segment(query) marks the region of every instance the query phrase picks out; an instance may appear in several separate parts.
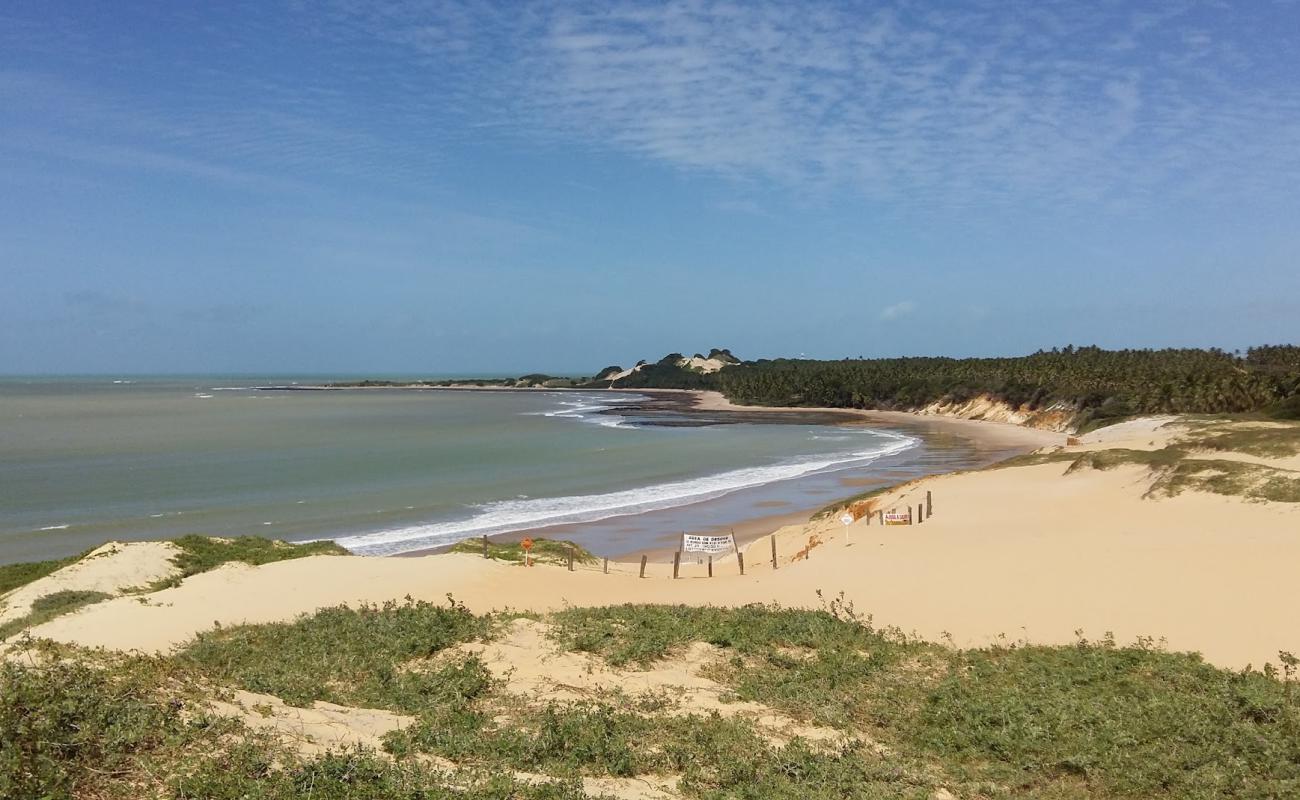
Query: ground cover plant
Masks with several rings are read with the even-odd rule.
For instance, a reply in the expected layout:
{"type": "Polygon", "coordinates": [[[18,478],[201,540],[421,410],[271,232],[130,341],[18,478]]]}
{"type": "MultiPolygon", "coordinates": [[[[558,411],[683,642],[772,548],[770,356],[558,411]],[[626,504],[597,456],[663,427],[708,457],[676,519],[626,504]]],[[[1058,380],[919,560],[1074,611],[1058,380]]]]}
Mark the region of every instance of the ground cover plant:
{"type": "Polygon", "coordinates": [[[430,701],[456,691],[475,691],[473,684],[487,679],[467,673],[458,678],[449,672],[402,671],[401,664],[427,658],[452,645],[484,635],[491,621],[477,616],[450,600],[442,605],[416,601],[324,609],[290,623],[220,627],[200,635],[177,656],[217,680],[251,691],[272,694],[291,704],[306,705],[315,700],[408,712],[423,711],[430,701]]]}
{"type": "Polygon", "coordinates": [[[222,538],[197,535],[187,535],[170,541],[180,550],[173,560],[181,572],[149,588],[155,590],[177,585],[187,577],[211,570],[229,562],[241,562],[253,566],[317,555],[350,555],[346,549],[332,541],[293,543],[253,536],[222,538]]]}
{"type": "Polygon", "coordinates": [[[0,625],[0,641],[21,631],[44,623],[54,618],[111,597],[111,595],[95,591],[64,590],[41,597],[32,602],[30,613],[0,625]]]}
{"type": "MultiPolygon", "coordinates": [[[[581,546],[566,540],[555,540],[538,537],[532,540],[531,556],[533,563],[567,564],[570,552],[574,555],[575,563],[594,564],[598,562],[597,557],[581,546]]],[[[524,563],[525,552],[518,541],[499,542],[488,540],[488,558],[515,563],[524,563]]],[[[479,538],[462,540],[451,547],[452,552],[475,554],[481,556],[483,552],[483,540],[479,538]]]]}
{"type": "Polygon", "coordinates": [[[88,550],[82,554],[61,559],[0,565],[0,595],[4,595],[13,590],[42,578],[83,558],[92,551],[88,550]]]}
{"type": "Polygon", "coordinates": [[[584,796],[577,785],[560,781],[533,786],[504,775],[446,774],[417,760],[396,761],[374,752],[348,749],[305,758],[268,736],[248,730],[239,721],[206,713],[203,699],[211,692],[198,675],[173,659],[111,656],[35,644],[19,658],[0,663],[0,798],[53,800],[140,800],[147,797],[174,800],[373,800],[575,800],[584,796]]]}
{"type": "Polygon", "coordinates": [[[635,671],[704,641],[718,649],[704,669],[736,699],[756,702],[844,734],[832,740],[774,739],[750,718],[674,708],[670,697],[634,696],[615,689],[569,701],[536,701],[508,692],[509,676],[495,679],[477,657],[454,646],[493,635],[505,618],[476,616],[454,602],[325,609],[290,623],[216,628],[173,657],[114,656],[46,644],[0,667],[0,797],[328,798],[576,798],[583,794],[580,778],[641,781],[657,775],[676,780],[672,793],[691,798],[930,798],[943,790],[956,797],[1111,798],[1262,798],[1300,795],[1300,696],[1293,657],[1281,653],[1282,669],[1230,671],[1207,665],[1194,655],[1166,652],[1149,640],[1125,647],[1108,640],[1055,647],[1012,645],[962,651],[881,630],[838,598],[817,610],[628,605],[564,610],[546,618],[555,645],[635,671]],[[204,700],[223,686],[265,692],[303,706],[317,700],[398,711],[416,718],[412,725],[386,738],[384,751],[345,751],[310,757],[204,710],[204,700]],[[528,784],[519,775],[550,776],[528,784]]]}

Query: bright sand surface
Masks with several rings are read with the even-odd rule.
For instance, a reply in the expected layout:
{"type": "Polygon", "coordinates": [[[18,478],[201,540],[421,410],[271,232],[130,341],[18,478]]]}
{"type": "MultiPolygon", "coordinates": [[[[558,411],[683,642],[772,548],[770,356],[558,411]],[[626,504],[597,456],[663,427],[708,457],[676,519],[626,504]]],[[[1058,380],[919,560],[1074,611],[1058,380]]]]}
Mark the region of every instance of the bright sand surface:
{"type": "MultiPolygon", "coordinates": [[[[1112,632],[1121,644],[1143,635],[1166,639],[1169,649],[1201,651],[1209,661],[1231,668],[1277,660],[1278,650],[1300,651],[1295,570],[1300,561],[1300,504],[1258,503],[1189,491],[1175,497],[1143,498],[1152,478],[1144,466],[1065,472],[1065,462],[930,477],[880,496],[878,508],[914,507],[931,491],[935,515],[920,525],[884,527],[864,519],[845,527],[837,518],[784,527],[775,534],[780,568],[773,570],[767,536],[745,547],[747,575],[740,576],[734,555],[717,558],[711,580],[704,565],[689,558],[674,581],[670,561],[650,563],[645,580],[637,577],[637,564],[580,566],[575,572],[552,566],[525,568],[461,553],[411,558],[315,557],[254,567],[235,564],[186,579],[181,586],[145,596],[112,599],[38,627],[33,634],[93,646],[151,651],[173,648],[213,625],[286,620],[324,606],[413,597],[443,603],[449,593],[475,611],[509,608],[543,611],[563,607],[635,602],[735,605],[757,601],[812,608],[840,594],[876,621],[937,641],[949,634],[957,646],[978,646],[1004,639],[1044,643],[1071,643],[1080,629],[1090,640],[1112,632]]],[[[1088,435],[1068,450],[1157,446],[1175,434],[1157,418],[1088,435]]]]}

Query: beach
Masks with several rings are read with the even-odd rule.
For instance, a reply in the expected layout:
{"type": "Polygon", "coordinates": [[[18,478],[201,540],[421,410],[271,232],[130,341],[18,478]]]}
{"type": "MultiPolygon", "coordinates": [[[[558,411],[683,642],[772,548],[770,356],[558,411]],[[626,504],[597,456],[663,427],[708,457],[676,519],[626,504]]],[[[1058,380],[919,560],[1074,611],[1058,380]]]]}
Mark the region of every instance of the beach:
{"type": "Polygon", "coordinates": [[[1152,419],[1080,437],[1077,445],[1051,445],[1059,460],[921,478],[872,498],[872,512],[933,502],[933,516],[919,525],[883,527],[866,516],[846,526],[836,516],[787,526],[742,548],[747,573],[741,577],[735,556],[718,556],[709,579],[706,565],[688,557],[673,580],[671,558],[655,558],[640,579],[636,561],[581,565],[572,572],[557,566],[521,567],[468,554],[433,555],[415,558],[314,557],[256,567],[232,563],[143,598],[121,597],[38,627],[35,636],[124,650],[167,651],[213,625],[286,620],[326,605],[384,602],[408,596],[443,603],[448,595],[478,611],[507,608],[539,612],[565,607],[622,603],[769,604],[814,608],[839,595],[876,621],[926,639],[967,647],[1016,642],[1055,644],[1110,637],[1125,644],[1147,637],[1172,649],[1197,651],[1214,664],[1235,668],[1277,660],[1279,650],[1300,651],[1300,635],[1290,622],[1296,598],[1291,572],[1300,555],[1300,511],[1294,503],[1252,502],[1200,491],[1150,497],[1153,471],[1137,463],[1105,469],[1071,469],[1069,458],[1090,453],[1153,450],[1179,438],[1181,428],[1167,419],[1152,419]],[[771,541],[778,550],[777,569],[771,565],[771,541]]]}
{"type": "Polygon", "coordinates": [[[975,468],[1039,445],[991,435],[999,425],[951,429],[924,417],[878,420],[827,410],[708,410],[694,407],[698,395],[668,392],[390,387],[306,391],[266,389],[280,383],[229,376],[190,378],[0,380],[0,564],[70,557],[108,541],[157,541],[194,533],[216,536],[255,535],[290,541],[333,539],[361,554],[382,555],[434,551],[471,536],[510,536],[532,531],[571,539],[601,556],[622,557],[664,549],[680,532],[735,531],[743,539],[774,529],[859,489],[841,481],[895,482],[933,473],[975,468]]]}

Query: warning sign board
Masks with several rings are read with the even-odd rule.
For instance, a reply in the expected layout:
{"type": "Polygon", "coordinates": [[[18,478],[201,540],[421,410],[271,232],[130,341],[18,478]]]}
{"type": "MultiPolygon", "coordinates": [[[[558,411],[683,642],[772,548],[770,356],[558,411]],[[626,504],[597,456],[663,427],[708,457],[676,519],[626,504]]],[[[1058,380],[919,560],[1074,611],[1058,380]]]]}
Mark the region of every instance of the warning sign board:
{"type": "Polygon", "coordinates": [[[732,534],[718,535],[682,534],[682,551],[687,552],[700,552],[713,554],[730,551],[736,548],[732,534]]]}
{"type": "Polygon", "coordinates": [[[884,521],[886,525],[907,525],[911,524],[910,516],[906,513],[894,512],[886,512],[884,515],[884,521]]]}

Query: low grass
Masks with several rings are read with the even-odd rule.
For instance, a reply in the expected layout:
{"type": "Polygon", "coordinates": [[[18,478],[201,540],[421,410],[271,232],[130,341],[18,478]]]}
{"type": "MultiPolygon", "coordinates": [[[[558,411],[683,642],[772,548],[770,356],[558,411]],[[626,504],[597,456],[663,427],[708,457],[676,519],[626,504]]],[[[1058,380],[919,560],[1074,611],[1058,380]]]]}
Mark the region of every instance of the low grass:
{"type": "MultiPolygon", "coordinates": [[[[721,610],[626,606],[609,609],[575,609],[556,614],[564,643],[623,664],[667,653],[690,635],[665,633],[679,627],[749,654],[740,669],[714,671],[742,697],[759,699],[801,717],[832,722],[887,743],[901,763],[925,763],[948,786],[959,786],[979,796],[1076,797],[1285,797],[1300,793],[1300,698],[1290,670],[1281,681],[1273,671],[1236,673],[1209,666],[1193,655],[1164,652],[1147,640],[1126,648],[1107,641],[1062,647],[1007,647],[961,651],[880,636],[861,622],[831,613],[749,609],[721,610]],[[867,669],[845,657],[855,641],[869,643],[867,669]],[[816,649],[806,657],[789,657],[788,649],[810,646],[816,649]]],[[[1288,670],[1294,669],[1295,658],[1281,653],[1288,670]]]]}
{"type": "MultiPolygon", "coordinates": [[[[597,557],[581,546],[569,541],[535,538],[531,550],[533,563],[567,564],[571,547],[576,563],[593,564],[598,562],[597,557]]],[[[499,543],[488,540],[488,558],[522,564],[525,552],[518,542],[507,542],[499,543]]],[[[465,539],[452,546],[450,551],[483,555],[483,539],[465,539]]]]}
{"type": "Polygon", "coordinates": [[[1066,454],[1072,456],[1071,462],[1065,474],[1087,469],[1108,470],[1123,466],[1134,465],[1145,466],[1153,470],[1168,469],[1178,464],[1186,457],[1186,451],[1180,448],[1171,446],[1155,450],[1141,450],[1118,448],[1091,451],[1075,454],[1066,454]]]}
{"type": "Polygon", "coordinates": [[[6,639],[21,631],[38,626],[57,617],[77,610],[88,605],[108,599],[113,595],[95,591],[64,590],[47,595],[34,601],[28,614],[0,625],[0,640],[6,639]]]}
{"type": "Polygon", "coordinates": [[[454,644],[486,635],[491,625],[489,618],[477,617],[449,599],[448,605],[436,605],[421,601],[324,609],[289,623],[220,627],[201,634],[176,657],[218,682],[256,692],[272,694],[293,705],[306,705],[316,700],[416,714],[460,694],[482,692],[488,679],[482,670],[430,671],[403,669],[407,663],[425,659],[454,644]]]}
{"type": "Polygon", "coordinates": [[[796,610],[754,605],[733,609],[709,607],[624,605],[590,609],[570,609],[553,614],[553,635],[568,649],[600,655],[614,665],[646,665],[698,640],[726,650],[728,658],[708,671],[710,676],[734,687],[738,699],[760,702],[821,725],[844,727],[850,723],[856,693],[867,681],[891,665],[919,655],[926,646],[910,642],[897,630],[877,631],[868,619],[858,619],[851,606],[834,599],[821,610],[796,610]]]}
{"type": "Polygon", "coordinates": [[[928,694],[919,716],[897,722],[907,742],[942,760],[956,777],[1004,785],[1011,795],[1062,792],[1067,796],[1215,798],[1224,797],[1286,797],[1300,794],[1300,711],[1294,685],[1257,672],[1234,673],[1209,666],[1193,655],[1164,653],[1145,644],[1133,647],[1082,643],[1073,647],[1033,647],[969,651],[954,655],[947,676],[928,694]]]}
{"type": "Polygon", "coordinates": [[[229,562],[242,562],[253,566],[317,555],[350,555],[346,549],[332,541],[321,541],[299,544],[253,536],[220,538],[197,535],[188,535],[170,541],[181,551],[172,560],[181,572],[150,586],[151,591],[178,585],[187,577],[211,570],[229,562]]]}
{"type": "Polygon", "coordinates": [[[1300,454],[1300,424],[1276,422],[1268,424],[1211,425],[1189,435],[1186,447],[1191,449],[1221,452],[1239,452],[1266,458],[1284,458],[1300,454]]]}
{"type": "Polygon", "coordinates": [[[1230,671],[1207,665],[1198,656],[1166,652],[1147,639],[1126,647],[1107,640],[1055,647],[1021,645],[958,650],[879,630],[838,598],[817,611],[755,606],[729,609],[632,605],[564,610],[548,618],[558,643],[632,670],[704,640],[724,651],[707,672],[735,695],[844,732],[837,742],[774,741],[747,718],[667,711],[670,704],[611,691],[576,702],[541,704],[507,693],[474,656],[451,657],[444,651],[455,643],[490,635],[497,619],[472,615],[461,606],[410,602],[358,609],[327,609],[291,623],[216,629],[173,657],[115,656],[56,647],[0,664],[0,797],[345,798],[578,798],[581,776],[677,775],[684,797],[821,800],[932,797],[941,787],[962,798],[1276,798],[1300,796],[1300,690],[1295,681],[1296,658],[1281,653],[1282,669],[1230,671]],[[237,686],[303,704],[316,699],[415,715],[417,723],[386,738],[386,754],[351,750],[308,759],[230,720],[211,719],[202,706],[214,686],[237,686]],[[529,787],[509,777],[516,769],[551,776],[559,782],[529,787]],[[417,756],[436,753],[458,764],[455,774],[440,773],[417,756]]]}
{"type": "Polygon", "coordinates": [[[181,800],[386,800],[578,800],[584,796],[575,782],[528,785],[505,775],[446,774],[415,760],[396,762],[373,752],[349,749],[305,759],[267,735],[252,732],[233,719],[213,717],[205,711],[206,691],[198,678],[173,659],[132,657],[104,660],[91,653],[74,653],[38,644],[25,658],[0,662],[0,797],[51,800],[137,800],[145,796],[181,800]]]}
{"type": "Polygon", "coordinates": [[[1185,491],[1199,491],[1260,501],[1285,502],[1300,502],[1300,473],[1237,461],[1205,459],[1187,459],[1161,474],[1152,485],[1148,493],[1175,496],[1185,491]]]}
{"type": "Polygon", "coordinates": [[[0,596],[49,575],[56,571],[72,564],[88,555],[91,551],[89,550],[79,555],[61,559],[11,564],[0,566],[0,596]]]}

